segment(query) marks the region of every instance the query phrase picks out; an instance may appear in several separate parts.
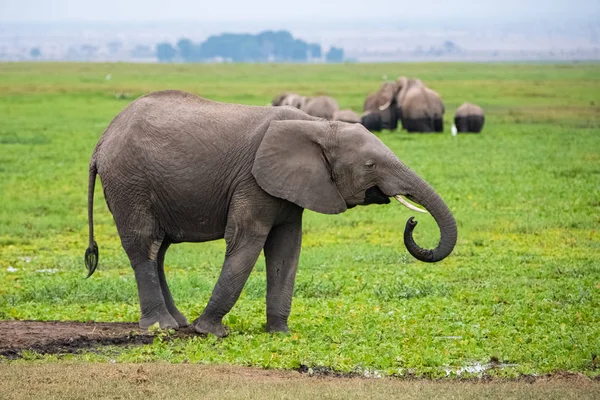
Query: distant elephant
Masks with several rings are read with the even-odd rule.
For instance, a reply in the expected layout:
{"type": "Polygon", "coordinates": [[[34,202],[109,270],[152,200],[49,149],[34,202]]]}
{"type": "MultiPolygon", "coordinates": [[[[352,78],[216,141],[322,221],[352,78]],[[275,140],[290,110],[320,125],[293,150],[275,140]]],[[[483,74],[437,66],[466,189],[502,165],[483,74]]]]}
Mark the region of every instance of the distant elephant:
{"type": "Polygon", "coordinates": [[[435,91],[427,87],[425,88],[432,112],[433,118],[433,132],[443,132],[443,116],[445,112],[445,107],[440,95],[435,91]]]}
{"type": "Polygon", "coordinates": [[[348,109],[343,109],[345,110],[340,110],[336,111],[333,115],[332,120],[337,121],[339,121],[351,123],[360,123],[361,121],[361,117],[356,113],[352,110],[348,109]]]}
{"type": "Polygon", "coordinates": [[[403,128],[410,132],[443,132],[443,114],[445,109],[440,96],[434,91],[426,87],[420,79],[409,79],[403,76],[398,79],[397,83],[399,90],[396,98],[396,102],[398,109],[398,113],[403,128]]]}
{"type": "Polygon", "coordinates": [[[309,99],[310,98],[293,93],[283,93],[273,99],[271,105],[274,106],[291,106],[299,109],[303,108],[309,99]]]}
{"type": "Polygon", "coordinates": [[[377,112],[366,111],[361,117],[361,124],[367,129],[372,132],[380,132],[383,128],[383,123],[381,113],[377,112]]]}
{"type": "Polygon", "coordinates": [[[339,106],[336,100],[331,97],[327,96],[317,96],[309,99],[300,109],[309,115],[316,117],[325,119],[332,120],[335,112],[339,110],[339,106]]]}
{"type": "Polygon", "coordinates": [[[454,122],[458,132],[465,132],[480,133],[483,127],[485,120],[484,113],[482,108],[474,104],[466,102],[461,105],[457,110],[455,115],[454,122]]]}
{"type": "Polygon", "coordinates": [[[396,82],[385,82],[379,90],[375,93],[368,95],[363,105],[363,112],[378,113],[381,119],[382,129],[397,130],[398,118],[396,102],[396,98],[399,89],[396,82]]]}
{"type": "Polygon", "coordinates": [[[290,107],[262,107],[214,102],[175,89],[147,94],[133,101],[112,120],[94,148],[89,167],[88,202],[89,245],[84,256],[89,277],[98,266],[98,248],[94,239],[93,204],[96,175],[100,176],[108,208],[112,214],[123,246],[134,270],[141,310],[140,327],[146,328],[156,323],[162,328],[177,328],[189,325],[188,321],[175,306],[164,272],[165,253],[171,244],[186,242],[204,242],[224,238],[226,243],[225,261],[206,308],[192,324],[195,331],[224,337],[229,333],[222,320],[236,302],[260,254],[264,250],[267,277],[266,314],[266,330],[287,332],[295,278],[301,246],[302,216],[304,208],[320,213],[338,214],[358,205],[387,204],[391,196],[410,208],[420,210],[406,201],[403,196],[424,206],[436,221],[440,231],[440,243],[433,250],[420,248],[413,239],[414,219],[409,217],[404,232],[404,242],[410,254],[423,262],[437,262],[451,254],[457,239],[457,226],[451,211],[430,185],[409,168],[374,135],[359,124],[325,121],[290,107]]]}

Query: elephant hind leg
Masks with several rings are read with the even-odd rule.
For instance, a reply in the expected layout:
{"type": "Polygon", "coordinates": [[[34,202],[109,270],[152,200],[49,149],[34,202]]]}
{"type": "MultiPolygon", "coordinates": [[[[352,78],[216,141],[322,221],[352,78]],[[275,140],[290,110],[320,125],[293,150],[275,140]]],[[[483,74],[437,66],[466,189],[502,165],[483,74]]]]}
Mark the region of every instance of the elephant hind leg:
{"type": "Polygon", "coordinates": [[[479,116],[473,115],[475,116],[470,116],[468,121],[469,129],[470,132],[479,133],[481,132],[483,125],[484,121],[484,117],[483,116],[479,116]]]}
{"type": "Polygon", "coordinates": [[[422,117],[420,118],[406,118],[404,121],[404,125],[406,126],[406,130],[410,133],[414,132],[425,133],[433,131],[433,126],[431,118],[427,117],[422,117]]]}
{"type": "Polygon", "coordinates": [[[469,128],[468,117],[464,116],[458,116],[460,117],[455,117],[455,125],[457,129],[457,132],[466,133],[464,132],[469,132],[469,128]]]}
{"type": "Polygon", "coordinates": [[[166,237],[162,244],[157,257],[158,268],[158,272],[161,290],[168,311],[176,321],[180,328],[189,326],[189,322],[183,314],[176,307],[167,283],[164,268],[164,261],[166,252],[171,243],[166,237]]]}
{"type": "Polygon", "coordinates": [[[179,328],[178,323],[168,311],[160,284],[160,277],[158,265],[158,257],[164,238],[164,233],[157,229],[157,225],[152,217],[138,213],[129,213],[126,218],[115,218],[123,246],[134,270],[138,291],[141,312],[141,316],[139,324],[141,328],[145,329],[158,322],[162,329],[179,328]]]}

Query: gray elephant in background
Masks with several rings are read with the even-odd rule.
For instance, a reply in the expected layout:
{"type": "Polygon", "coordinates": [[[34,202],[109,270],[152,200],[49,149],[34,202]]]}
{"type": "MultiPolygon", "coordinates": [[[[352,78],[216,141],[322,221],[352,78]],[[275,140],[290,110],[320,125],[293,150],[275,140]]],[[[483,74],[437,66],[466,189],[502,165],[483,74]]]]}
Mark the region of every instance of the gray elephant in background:
{"type": "Polygon", "coordinates": [[[403,128],[410,132],[443,132],[443,115],[445,108],[439,94],[431,89],[427,88],[420,79],[407,78],[403,76],[397,79],[398,91],[396,102],[398,109],[398,114],[402,124],[403,128]]]}
{"type": "Polygon", "coordinates": [[[325,119],[332,120],[335,112],[339,110],[339,106],[336,100],[329,96],[318,96],[310,98],[300,109],[309,115],[316,117],[325,119]]]}
{"type": "Polygon", "coordinates": [[[236,302],[260,254],[264,250],[266,262],[266,330],[287,332],[295,278],[302,240],[302,216],[304,208],[326,214],[338,214],[358,205],[387,204],[392,196],[409,208],[420,210],[406,201],[404,197],[422,205],[434,218],[440,230],[440,241],[435,249],[425,249],[418,246],[412,237],[416,222],[411,216],[405,225],[404,242],[410,254],[423,262],[437,262],[450,255],[457,241],[457,226],[451,211],[430,185],[407,166],[373,134],[359,124],[325,121],[290,107],[262,107],[214,102],[175,89],[147,94],[133,101],[112,120],[94,148],[89,167],[88,197],[89,246],[84,254],[89,277],[98,266],[98,247],[94,239],[93,204],[96,175],[100,176],[108,208],[112,214],[124,249],[134,270],[141,310],[140,327],[145,328],[157,323],[163,328],[177,328],[189,325],[188,320],[176,307],[167,283],[164,268],[165,255],[170,245],[185,242],[204,242],[225,238],[226,247],[225,258],[220,275],[204,311],[192,324],[196,332],[227,336],[228,330],[221,321],[236,302]]]}
{"type": "Polygon", "coordinates": [[[360,123],[361,121],[361,117],[356,113],[352,110],[348,109],[343,109],[345,110],[339,110],[335,112],[334,113],[332,119],[334,121],[339,121],[351,123],[360,123]]]}
{"type": "Polygon", "coordinates": [[[454,122],[458,132],[464,133],[468,132],[475,133],[480,133],[483,127],[485,120],[483,109],[476,105],[465,101],[457,110],[455,115],[454,122]]]}
{"type": "Polygon", "coordinates": [[[381,115],[379,112],[366,111],[362,114],[360,123],[371,132],[380,132],[383,128],[383,123],[381,115]]]}
{"type": "Polygon", "coordinates": [[[301,109],[305,106],[309,99],[308,97],[293,93],[283,93],[273,99],[271,103],[272,106],[290,106],[296,108],[301,109]]]}
{"type": "Polygon", "coordinates": [[[372,131],[379,131],[383,129],[396,130],[398,122],[398,116],[396,103],[396,99],[399,89],[396,82],[385,82],[377,92],[367,96],[363,105],[363,110],[365,113],[363,116],[363,123],[366,128],[372,131]],[[374,116],[374,114],[379,114],[379,118],[374,116]]]}

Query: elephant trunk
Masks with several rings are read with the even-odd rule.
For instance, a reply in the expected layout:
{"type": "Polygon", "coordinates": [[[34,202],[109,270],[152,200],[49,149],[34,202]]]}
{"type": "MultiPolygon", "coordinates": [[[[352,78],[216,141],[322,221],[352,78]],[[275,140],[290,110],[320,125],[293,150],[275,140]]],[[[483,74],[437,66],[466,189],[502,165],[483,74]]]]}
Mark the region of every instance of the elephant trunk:
{"type": "MultiPolygon", "coordinates": [[[[440,240],[436,248],[432,249],[425,249],[420,247],[415,241],[413,237],[413,231],[418,222],[413,217],[409,218],[406,224],[404,234],[404,242],[409,253],[419,260],[425,262],[437,262],[442,260],[448,256],[453,250],[457,240],[457,229],[456,222],[450,210],[438,194],[433,189],[430,185],[410,170],[404,169],[402,173],[405,179],[409,175],[410,188],[406,194],[409,199],[420,204],[432,215],[436,222],[440,231],[440,240]]],[[[395,197],[400,201],[399,196],[395,197]]]]}

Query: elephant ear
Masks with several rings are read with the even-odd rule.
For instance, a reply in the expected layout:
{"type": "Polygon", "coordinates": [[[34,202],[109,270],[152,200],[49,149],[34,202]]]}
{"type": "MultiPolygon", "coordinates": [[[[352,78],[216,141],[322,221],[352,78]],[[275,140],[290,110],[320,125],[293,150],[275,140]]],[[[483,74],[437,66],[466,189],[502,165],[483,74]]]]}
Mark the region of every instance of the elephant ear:
{"type": "Polygon", "coordinates": [[[252,173],[260,187],[272,196],[284,199],[316,212],[327,214],[337,214],[345,211],[347,207],[332,178],[331,168],[327,160],[326,151],[322,144],[332,128],[329,121],[321,121],[282,120],[271,122],[260,145],[255,157],[252,173]]]}

